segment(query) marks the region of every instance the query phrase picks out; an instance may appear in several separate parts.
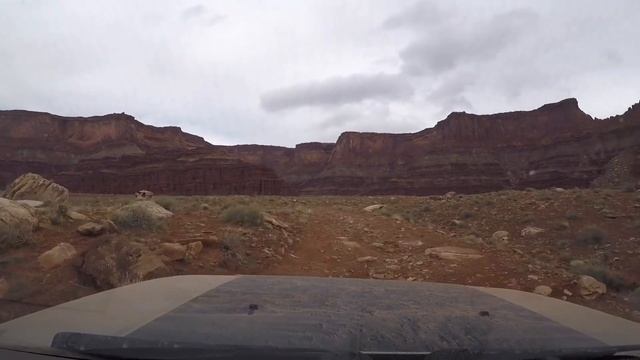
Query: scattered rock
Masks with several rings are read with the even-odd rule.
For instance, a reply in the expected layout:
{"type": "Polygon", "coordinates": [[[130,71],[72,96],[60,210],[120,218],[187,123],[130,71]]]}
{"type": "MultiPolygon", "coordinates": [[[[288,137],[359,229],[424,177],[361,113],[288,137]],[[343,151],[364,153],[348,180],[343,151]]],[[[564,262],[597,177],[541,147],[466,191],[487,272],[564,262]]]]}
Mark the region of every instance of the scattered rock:
{"type": "Polygon", "coordinates": [[[491,240],[493,244],[504,244],[508,243],[509,239],[509,232],[502,230],[498,231],[497,231],[492,234],[491,240]]]}
{"type": "Polygon", "coordinates": [[[8,281],[4,278],[0,278],[0,299],[4,298],[7,293],[8,293],[9,289],[9,285],[8,281]]]}
{"type": "Polygon", "coordinates": [[[556,187],[552,188],[553,191],[558,192],[563,192],[567,191],[563,188],[559,187],[556,187]]]}
{"type": "Polygon", "coordinates": [[[114,214],[115,217],[121,216],[124,217],[129,213],[133,211],[143,211],[158,220],[165,219],[173,216],[173,213],[167,210],[158,204],[153,201],[147,200],[141,200],[126,205],[118,209],[114,214]]]}
{"type": "Polygon", "coordinates": [[[418,247],[423,246],[423,242],[420,240],[412,240],[404,241],[406,240],[401,240],[397,243],[401,246],[414,248],[418,247]]]}
{"type": "Polygon", "coordinates": [[[76,231],[82,235],[89,236],[96,236],[100,235],[104,233],[106,229],[104,228],[106,227],[101,224],[96,223],[92,222],[90,222],[79,226],[76,231]]]}
{"type": "Polygon", "coordinates": [[[73,220],[84,221],[89,220],[89,217],[85,215],[75,211],[71,211],[67,212],[67,214],[68,217],[73,220]]]}
{"type": "Polygon", "coordinates": [[[344,240],[342,240],[341,243],[345,246],[352,249],[355,248],[359,248],[361,247],[360,244],[354,241],[344,240]]]}
{"type": "Polygon", "coordinates": [[[190,262],[196,259],[202,250],[203,246],[202,242],[198,241],[187,244],[186,249],[185,255],[184,257],[185,261],[190,262]]]}
{"type": "Polygon", "coordinates": [[[450,222],[455,226],[464,226],[467,224],[462,220],[455,219],[450,222]]]}
{"type": "Polygon", "coordinates": [[[357,262],[365,263],[377,261],[378,259],[377,257],[371,256],[363,256],[365,257],[361,257],[357,258],[357,262]]]}
{"type": "Polygon", "coordinates": [[[135,195],[136,199],[143,200],[147,200],[152,198],[154,194],[154,193],[148,190],[141,190],[135,193],[135,195]]]}
{"type": "Polygon", "coordinates": [[[536,281],[539,280],[539,276],[535,275],[528,275],[527,277],[528,279],[536,281]]]}
{"type": "Polygon", "coordinates": [[[570,262],[570,266],[573,267],[578,267],[586,265],[584,264],[586,263],[582,260],[577,260],[577,259],[575,260],[571,260],[570,262]]]}
{"type": "Polygon", "coordinates": [[[573,294],[572,292],[567,289],[563,289],[563,294],[567,296],[572,296],[573,294]]]}
{"type": "Polygon", "coordinates": [[[552,288],[548,286],[544,285],[539,285],[533,290],[533,294],[534,293],[545,296],[550,296],[552,292],[552,288]]]}
{"type": "Polygon", "coordinates": [[[376,242],[374,242],[370,244],[372,246],[378,248],[384,248],[384,244],[382,243],[376,242]]]}
{"type": "Polygon", "coordinates": [[[3,196],[8,199],[17,200],[35,200],[46,201],[54,203],[63,203],[67,201],[69,196],[69,192],[66,188],[47,179],[37,174],[31,173],[27,173],[14,180],[7,188],[3,196]]]}
{"type": "Polygon", "coordinates": [[[121,286],[141,281],[157,276],[165,275],[167,270],[159,256],[152,253],[145,245],[126,239],[113,239],[108,241],[96,248],[90,250],[85,254],[83,263],[80,270],[83,273],[91,277],[100,289],[107,289],[121,286]]]}
{"type": "Polygon", "coordinates": [[[446,260],[456,260],[475,259],[483,257],[478,251],[473,249],[449,246],[439,247],[429,248],[425,250],[425,255],[431,256],[446,260]]]}
{"type": "Polygon", "coordinates": [[[521,230],[521,236],[525,237],[532,236],[536,235],[545,231],[544,229],[532,226],[528,226],[521,230]]]}
{"type": "Polygon", "coordinates": [[[57,245],[53,248],[45,252],[38,257],[38,261],[43,269],[48,270],[58,266],[71,259],[75,257],[77,253],[74,247],[68,243],[64,242],[57,245]]]}
{"type": "Polygon", "coordinates": [[[607,290],[606,285],[592,277],[587,275],[581,275],[578,280],[577,285],[579,294],[584,298],[590,300],[595,299],[601,295],[605,294],[607,290]]]}
{"type": "Polygon", "coordinates": [[[112,221],[107,219],[104,219],[100,221],[100,223],[104,228],[107,233],[119,233],[120,231],[116,224],[112,221]]]}
{"type": "Polygon", "coordinates": [[[276,218],[270,214],[266,213],[262,213],[263,217],[265,223],[272,225],[273,227],[282,229],[287,230],[290,226],[280,221],[276,218]]]}
{"type": "Polygon", "coordinates": [[[31,206],[29,207],[35,208],[40,207],[44,205],[44,203],[43,201],[35,200],[16,200],[16,202],[22,205],[31,206]]]}
{"type": "Polygon", "coordinates": [[[376,204],[368,206],[363,209],[364,211],[371,212],[382,209],[385,205],[381,204],[376,204]]]}
{"type": "Polygon", "coordinates": [[[186,254],[187,246],[177,243],[162,243],[159,245],[160,253],[169,261],[175,261],[184,259],[186,254]]]}

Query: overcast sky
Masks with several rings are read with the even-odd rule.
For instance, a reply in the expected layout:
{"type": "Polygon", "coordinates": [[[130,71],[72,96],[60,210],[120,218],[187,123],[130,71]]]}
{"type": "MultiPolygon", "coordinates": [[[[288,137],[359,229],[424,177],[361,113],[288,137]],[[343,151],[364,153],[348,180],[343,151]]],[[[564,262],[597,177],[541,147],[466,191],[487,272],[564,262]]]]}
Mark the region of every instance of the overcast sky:
{"type": "Polygon", "coordinates": [[[599,118],[621,113],[640,98],[640,1],[403,1],[393,0],[339,1],[335,0],[215,1],[63,1],[0,0],[0,109],[23,109],[82,116],[124,112],[152,125],[177,125],[216,144],[257,143],[290,146],[305,141],[334,141],[342,131],[413,132],[432,126],[452,111],[487,113],[533,108],[569,97],[576,97],[583,110],[599,118]]]}

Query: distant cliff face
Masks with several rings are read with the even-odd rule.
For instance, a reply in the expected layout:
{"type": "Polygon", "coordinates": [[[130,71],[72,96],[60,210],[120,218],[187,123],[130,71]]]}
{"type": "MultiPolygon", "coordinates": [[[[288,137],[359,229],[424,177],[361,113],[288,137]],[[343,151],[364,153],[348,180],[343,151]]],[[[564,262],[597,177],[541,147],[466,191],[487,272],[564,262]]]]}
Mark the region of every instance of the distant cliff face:
{"type": "Polygon", "coordinates": [[[109,193],[128,193],[144,188],[161,193],[186,194],[401,194],[412,195],[435,194],[453,191],[469,193],[511,188],[562,186],[618,185],[636,181],[640,175],[640,104],[636,104],[623,114],[602,120],[594,119],[580,110],[576,99],[568,99],[532,110],[485,115],[454,112],[434,127],[412,134],[343,133],[335,143],[304,143],[292,148],[258,145],[214,146],[175,127],[161,128],[144,125],[124,113],[88,118],[66,118],[48,114],[23,111],[0,111],[0,185],[6,184],[19,174],[29,171],[51,176],[74,191],[109,193]]]}

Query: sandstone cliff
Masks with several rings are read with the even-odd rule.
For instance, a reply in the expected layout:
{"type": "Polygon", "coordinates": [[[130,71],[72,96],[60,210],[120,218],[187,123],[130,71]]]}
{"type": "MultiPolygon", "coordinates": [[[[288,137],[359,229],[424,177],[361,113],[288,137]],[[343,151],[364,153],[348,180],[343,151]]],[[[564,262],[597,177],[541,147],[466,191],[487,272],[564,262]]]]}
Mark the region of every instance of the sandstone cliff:
{"type": "Polygon", "coordinates": [[[293,148],[257,145],[215,146],[194,135],[187,134],[175,127],[159,128],[142,124],[130,116],[122,114],[85,118],[67,118],[49,114],[24,111],[0,111],[0,187],[24,172],[36,172],[50,177],[74,191],[106,193],[128,193],[144,188],[160,193],[189,194],[280,194],[287,193],[310,194],[436,194],[452,191],[467,193],[512,188],[561,186],[565,187],[616,186],[637,182],[640,172],[640,104],[635,104],[624,114],[604,119],[594,119],[581,110],[576,99],[566,99],[534,110],[482,115],[454,112],[431,128],[412,134],[344,133],[334,143],[304,143],[293,148]]]}

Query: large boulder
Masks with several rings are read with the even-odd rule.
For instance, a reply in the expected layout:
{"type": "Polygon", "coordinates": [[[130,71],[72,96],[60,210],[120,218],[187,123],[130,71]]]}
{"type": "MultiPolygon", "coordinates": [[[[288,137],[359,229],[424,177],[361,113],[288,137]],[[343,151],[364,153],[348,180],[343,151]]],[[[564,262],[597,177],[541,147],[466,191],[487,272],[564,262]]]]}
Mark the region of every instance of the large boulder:
{"type": "Polygon", "coordinates": [[[108,241],[96,248],[89,250],[85,255],[83,263],[80,270],[83,273],[90,276],[98,287],[102,289],[107,289],[130,284],[158,276],[166,275],[167,270],[163,262],[160,257],[154,254],[143,244],[125,239],[113,239],[108,241]]]}
{"type": "Polygon", "coordinates": [[[12,247],[23,245],[30,238],[32,233],[38,226],[38,219],[34,210],[30,207],[4,198],[0,198],[0,250],[12,247]]]}
{"type": "Polygon", "coordinates": [[[607,289],[606,284],[605,284],[590,276],[586,275],[581,275],[579,278],[577,283],[578,291],[583,298],[590,300],[594,299],[606,293],[607,289]]]}
{"type": "Polygon", "coordinates": [[[55,203],[63,203],[67,201],[69,196],[69,192],[66,188],[47,179],[37,174],[31,173],[27,173],[14,180],[8,187],[3,196],[6,198],[14,200],[36,200],[55,203]]]}
{"type": "Polygon", "coordinates": [[[38,257],[38,261],[43,269],[48,270],[56,267],[61,265],[69,260],[73,259],[77,254],[76,249],[69,243],[64,242],[57,245],[53,248],[45,252],[38,257]]]}

